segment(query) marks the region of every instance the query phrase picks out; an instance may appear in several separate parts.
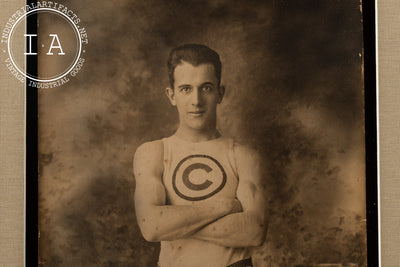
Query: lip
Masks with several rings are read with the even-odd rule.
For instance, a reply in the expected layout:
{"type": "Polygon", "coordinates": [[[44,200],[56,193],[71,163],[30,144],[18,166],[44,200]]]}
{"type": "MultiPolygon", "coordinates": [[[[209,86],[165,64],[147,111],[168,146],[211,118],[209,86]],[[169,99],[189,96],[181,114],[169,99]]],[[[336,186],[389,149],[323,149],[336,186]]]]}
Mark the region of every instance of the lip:
{"type": "Polygon", "coordinates": [[[197,116],[201,115],[205,113],[205,111],[189,111],[191,112],[187,112],[192,115],[197,115],[197,116]]]}

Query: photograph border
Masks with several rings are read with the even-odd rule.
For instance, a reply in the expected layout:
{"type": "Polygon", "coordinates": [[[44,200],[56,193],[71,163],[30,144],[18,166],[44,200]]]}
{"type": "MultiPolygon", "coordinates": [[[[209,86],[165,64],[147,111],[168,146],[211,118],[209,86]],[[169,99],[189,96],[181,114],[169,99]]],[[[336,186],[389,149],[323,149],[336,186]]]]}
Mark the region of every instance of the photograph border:
{"type": "MultiPolygon", "coordinates": [[[[389,208],[394,212],[391,216],[384,216],[379,218],[382,225],[379,229],[378,222],[379,205],[377,193],[378,184],[374,185],[374,180],[368,177],[379,172],[381,185],[379,199],[386,199],[388,203],[394,199],[395,195],[383,195],[381,191],[390,188],[399,188],[396,179],[387,180],[382,188],[382,183],[386,178],[387,173],[399,173],[400,166],[394,163],[399,160],[398,150],[400,146],[400,142],[393,142],[393,140],[379,140],[379,146],[390,144],[393,149],[373,152],[373,145],[382,134],[378,133],[384,128],[385,132],[390,131],[394,137],[398,128],[394,127],[400,123],[400,118],[396,115],[399,111],[386,108],[384,113],[382,108],[379,109],[378,118],[373,114],[366,115],[366,133],[367,145],[371,148],[367,150],[367,169],[368,223],[368,261],[370,266],[378,260],[378,231],[382,228],[382,235],[392,235],[390,242],[390,250],[381,251],[382,262],[387,266],[396,266],[400,261],[400,256],[397,252],[400,248],[399,228],[393,229],[399,221],[400,207],[396,206],[384,207],[384,209],[389,208]],[[376,162],[378,155],[380,163],[389,157],[393,165],[378,169],[373,167],[376,162]],[[379,118],[390,116],[392,124],[388,124],[379,118]],[[376,127],[379,122],[379,131],[375,133],[375,140],[372,132],[376,127]]],[[[375,58],[379,56],[377,73],[380,77],[386,72],[391,73],[389,69],[399,61],[396,52],[396,45],[389,46],[394,43],[400,43],[400,38],[396,34],[387,39],[378,39],[380,45],[376,56],[371,44],[376,42],[375,35],[372,41],[370,34],[376,30],[378,38],[382,32],[395,25],[394,33],[399,29],[399,18],[390,14],[382,14],[381,10],[391,10],[394,14],[400,12],[400,5],[396,1],[382,0],[377,4],[377,10],[371,11],[369,5],[375,6],[376,1],[363,1],[364,28],[368,22],[369,32],[364,38],[369,38],[369,42],[364,39],[365,49],[364,59],[365,67],[365,89],[366,105],[372,105],[378,101],[380,105],[390,105],[394,102],[392,97],[398,95],[398,81],[395,76],[391,82],[386,80],[384,84],[376,80],[374,72],[375,58]],[[379,82],[378,100],[374,100],[371,86],[377,82],[379,82]],[[378,14],[378,27],[370,24],[374,14],[378,14]],[[379,48],[392,49],[393,54],[387,51],[382,57],[379,48]],[[392,54],[391,58],[387,58],[386,54],[392,54]],[[374,54],[371,55],[371,48],[374,54]]],[[[14,228],[21,224],[21,214],[17,214],[25,209],[18,201],[23,197],[19,195],[24,187],[20,185],[16,186],[22,178],[15,173],[9,176],[2,176],[0,181],[8,187],[1,187],[0,198],[1,211],[5,211],[3,216],[15,222],[11,227],[1,227],[0,236],[2,246],[0,250],[5,252],[0,254],[0,263],[4,263],[8,266],[13,264],[17,266],[20,259],[24,254],[23,249],[24,245],[17,236],[21,236],[20,232],[16,233],[14,228]],[[16,238],[9,239],[10,234],[14,231],[16,238]]],[[[11,154],[20,159],[12,163],[12,168],[21,168],[20,161],[24,157],[19,148],[25,144],[8,141],[10,136],[21,135],[21,123],[19,119],[24,112],[23,104],[25,103],[25,99],[19,99],[21,106],[17,107],[12,103],[5,105],[3,109],[17,110],[20,114],[0,114],[2,121],[7,120],[6,126],[13,127],[0,141],[1,147],[6,149],[1,152],[9,158],[11,154]]],[[[31,222],[37,214],[37,200],[35,201],[33,196],[29,197],[29,193],[24,197],[26,201],[27,249],[26,261],[27,267],[37,254],[33,248],[37,237],[37,225],[31,222]],[[36,202],[36,212],[34,206],[36,202]]],[[[34,125],[26,125],[27,150],[26,154],[27,164],[27,175],[26,182],[27,192],[35,185],[35,181],[27,178],[34,174],[34,166],[28,165],[31,160],[30,153],[36,154],[33,147],[29,148],[29,138],[34,138],[34,125]]],[[[6,102],[10,97],[10,92],[18,94],[17,86],[22,84],[8,73],[2,72],[0,78],[4,86],[0,97],[6,102]]],[[[5,18],[15,10],[16,1],[2,0],[1,17],[5,18]]],[[[34,113],[29,111],[29,106],[32,100],[28,96],[26,115],[29,123],[29,116],[38,117],[34,113]]],[[[7,171],[4,166],[9,165],[9,161],[1,159],[2,173],[7,171]]],[[[20,1],[22,6],[25,1],[20,1]]]]}

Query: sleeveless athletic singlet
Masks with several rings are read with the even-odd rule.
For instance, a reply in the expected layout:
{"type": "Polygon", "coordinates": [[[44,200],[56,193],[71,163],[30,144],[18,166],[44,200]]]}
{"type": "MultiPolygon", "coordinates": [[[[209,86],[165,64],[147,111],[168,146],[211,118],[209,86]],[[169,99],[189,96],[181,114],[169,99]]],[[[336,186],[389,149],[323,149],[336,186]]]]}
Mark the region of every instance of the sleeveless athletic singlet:
{"type": "MultiPolygon", "coordinates": [[[[163,182],[166,190],[167,198],[167,204],[172,205],[184,205],[193,204],[193,202],[200,202],[210,198],[221,197],[235,198],[238,182],[238,178],[233,150],[233,140],[222,137],[207,141],[195,143],[182,140],[174,136],[163,139],[164,151],[164,165],[163,182]]],[[[210,242],[188,238],[171,241],[162,241],[159,261],[160,267],[219,267],[226,266],[232,263],[249,257],[246,248],[232,248],[220,246],[210,242]]]]}

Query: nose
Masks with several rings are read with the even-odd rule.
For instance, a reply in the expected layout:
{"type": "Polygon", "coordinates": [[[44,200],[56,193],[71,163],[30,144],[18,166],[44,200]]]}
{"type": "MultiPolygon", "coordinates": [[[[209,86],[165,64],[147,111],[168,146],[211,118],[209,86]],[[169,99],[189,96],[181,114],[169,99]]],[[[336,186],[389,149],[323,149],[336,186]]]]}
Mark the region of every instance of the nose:
{"type": "Polygon", "coordinates": [[[197,89],[193,90],[192,97],[192,105],[195,106],[201,106],[203,102],[203,98],[201,89],[199,88],[195,88],[197,89]]]}

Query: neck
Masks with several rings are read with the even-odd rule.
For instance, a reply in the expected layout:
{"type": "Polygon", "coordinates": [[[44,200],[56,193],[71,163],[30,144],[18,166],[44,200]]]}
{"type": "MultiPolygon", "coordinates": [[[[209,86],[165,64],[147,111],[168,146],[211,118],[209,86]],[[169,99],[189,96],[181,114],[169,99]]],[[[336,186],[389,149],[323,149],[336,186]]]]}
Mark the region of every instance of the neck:
{"type": "Polygon", "coordinates": [[[217,129],[215,128],[204,130],[198,130],[189,128],[185,128],[180,126],[177,130],[175,134],[178,137],[186,141],[193,142],[199,142],[211,140],[217,138],[221,136],[217,129]]]}

